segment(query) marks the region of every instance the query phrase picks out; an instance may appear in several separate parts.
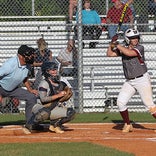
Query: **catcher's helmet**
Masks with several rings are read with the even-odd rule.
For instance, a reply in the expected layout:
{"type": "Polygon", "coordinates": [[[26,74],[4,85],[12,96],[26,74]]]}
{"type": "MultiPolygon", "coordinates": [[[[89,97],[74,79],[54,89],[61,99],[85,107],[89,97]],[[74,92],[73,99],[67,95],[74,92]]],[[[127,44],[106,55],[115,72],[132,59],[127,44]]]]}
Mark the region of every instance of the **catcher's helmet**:
{"type": "Polygon", "coordinates": [[[125,40],[128,45],[130,43],[130,39],[135,39],[136,38],[140,39],[140,34],[138,30],[133,28],[129,28],[131,29],[127,29],[125,33],[125,40]]]}
{"type": "Polygon", "coordinates": [[[44,62],[41,67],[42,72],[42,76],[43,74],[45,78],[49,78],[54,82],[59,82],[59,75],[52,76],[54,75],[49,74],[49,70],[58,70],[58,67],[56,63],[54,62],[44,62]]]}

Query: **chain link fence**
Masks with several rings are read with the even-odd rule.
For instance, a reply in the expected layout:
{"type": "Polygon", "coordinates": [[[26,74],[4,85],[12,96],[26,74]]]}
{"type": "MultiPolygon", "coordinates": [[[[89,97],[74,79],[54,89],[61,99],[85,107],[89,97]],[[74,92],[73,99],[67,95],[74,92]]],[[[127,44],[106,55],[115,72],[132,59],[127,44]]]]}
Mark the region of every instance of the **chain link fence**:
{"type": "MultiPolygon", "coordinates": [[[[72,23],[70,23],[69,10],[69,0],[13,0],[15,1],[7,0],[0,0],[1,7],[0,14],[1,15],[0,20],[1,23],[0,28],[1,37],[0,58],[0,65],[7,59],[16,55],[18,47],[22,44],[27,44],[37,49],[38,49],[37,40],[44,37],[48,50],[49,48],[52,52],[53,61],[57,57],[62,49],[66,49],[68,45],[68,40],[71,39],[75,41],[72,58],[73,64],[69,66],[64,66],[63,70],[62,77],[67,79],[73,88],[74,95],[72,101],[76,109],[80,112],[102,112],[106,110],[106,106],[112,111],[117,111],[116,100],[117,96],[124,81],[121,62],[120,58],[110,58],[106,57],[106,50],[110,41],[110,38],[108,32],[108,28],[109,24],[106,23],[106,16],[108,11],[114,4],[109,0],[91,0],[91,8],[95,10],[99,16],[101,21],[100,23],[87,25],[82,23],[82,15],[81,11],[83,8],[83,1],[79,0],[77,1],[79,2],[73,15],[72,23]]],[[[156,19],[155,12],[156,14],[156,2],[151,0],[134,0],[132,8],[135,19],[132,27],[137,27],[141,33],[142,39],[142,43],[145,47],[145,52],[147,63],[151,77],[153,92],[154,93],[153,97],[155,102],[156,84],[156,74],[155,69],[156,65],[155,61],[156,37],[155,31],[156,27],[155,23],[156,19]]],[[[24,109],[24,104],[16,99],[9,99],[11,98],[3,100],[5,101],[0,105],[0,113],[17,113],[24,109]]],[[[138,94],[136,94],[128,104],[132,111],[146,111],[138,94]]],[[[33,84],[35,76],[31,73],[33,84]]],[[[123,41],[123,35],[119,40],[123,41]]],[[[38,70],[36,67],[35,72],[38,70]]]]}

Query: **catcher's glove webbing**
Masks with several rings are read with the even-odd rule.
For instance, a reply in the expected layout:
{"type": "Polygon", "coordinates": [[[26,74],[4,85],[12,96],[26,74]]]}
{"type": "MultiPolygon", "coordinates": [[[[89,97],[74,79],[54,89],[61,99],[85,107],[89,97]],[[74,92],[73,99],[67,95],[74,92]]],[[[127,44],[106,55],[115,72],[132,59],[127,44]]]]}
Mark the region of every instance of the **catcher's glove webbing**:
{"type": "Polygon", "coordinates": [[[64,90],[66,93],[63,97],[59,99],[59,103],[60,102],[68,101],[72,95],[72,91],[71,90],[67,85],[64,89],[64,90]]]}

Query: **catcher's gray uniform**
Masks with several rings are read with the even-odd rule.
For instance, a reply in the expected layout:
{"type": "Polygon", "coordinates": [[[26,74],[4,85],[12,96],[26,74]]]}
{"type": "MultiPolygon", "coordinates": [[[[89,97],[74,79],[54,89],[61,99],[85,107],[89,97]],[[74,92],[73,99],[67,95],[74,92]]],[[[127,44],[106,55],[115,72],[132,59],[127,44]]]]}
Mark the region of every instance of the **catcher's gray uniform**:
{"type": "MultiPolygon", "coordinates": [[[[47,80],[42,80],[39,86],[39,91],[40,103],[39,103],[33,107],[33,110],[32,110],[34,114],[38,114],[36,119],[36,123],[37,122],[43,121],[49,119],[52,121],[53,120],[60,119],[58,120],[65,118],[69,121],[70,121],[72,117],[75,113],[75,112],[73,108],[68,108],[63,105],[63,103],[59,102],[59,100],[52,101],[52,96],[58,93],[59,92],[64,90],[64,89],[67,85],[62,81],[57,85],[59,86],[54,86],[47,80]]],[[[63,124],[62,121],[61,124],[63,124]]]]}

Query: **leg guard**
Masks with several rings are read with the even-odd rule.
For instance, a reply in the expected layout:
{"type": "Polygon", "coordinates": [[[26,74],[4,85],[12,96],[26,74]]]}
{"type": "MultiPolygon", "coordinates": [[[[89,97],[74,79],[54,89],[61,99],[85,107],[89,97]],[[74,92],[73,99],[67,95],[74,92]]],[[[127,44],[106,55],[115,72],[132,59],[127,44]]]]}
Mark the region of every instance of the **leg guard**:
{"type": "Polygon", "coordinates": [[[33,125],[34,124],[38,124],[43,121],[49,119],[50,115],[50,110],[47,110],[49,109],[42,107],[44,108],[42,108],[37,111],[36,112],[35,114],[34,112],[31,118],[27,123],[28,124],[33,125]]]}
{"type": "Polygon", "coordinates": [[[47,108],[43,108],[39,110],[35,115],[34,122],[37,123],[44,121],[48,119],[49,119],[50,115],[50,110],[47,109],[47,108]]]}
{"type": "Polygon", "coordinates": [[[61,119],[53,119],[55,120],[50,120],[50,124],[54,126],[55,127],[62,125],[60,123],[61,119]]]}
{"type": "Polygon", "coordinates": [[[76,112],[75,111],[73,108],[68,108],[67,111],[67,117],[62,118],[60,121],[61,124],[63,124],[72,120],[73,120],[76,112]]]}

